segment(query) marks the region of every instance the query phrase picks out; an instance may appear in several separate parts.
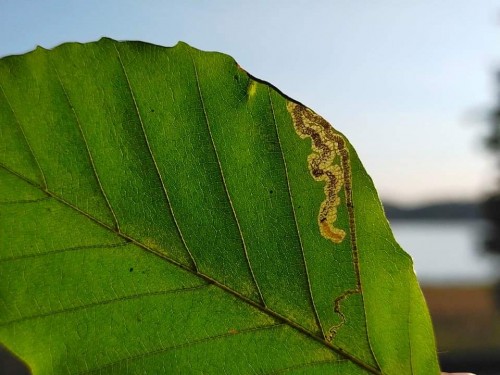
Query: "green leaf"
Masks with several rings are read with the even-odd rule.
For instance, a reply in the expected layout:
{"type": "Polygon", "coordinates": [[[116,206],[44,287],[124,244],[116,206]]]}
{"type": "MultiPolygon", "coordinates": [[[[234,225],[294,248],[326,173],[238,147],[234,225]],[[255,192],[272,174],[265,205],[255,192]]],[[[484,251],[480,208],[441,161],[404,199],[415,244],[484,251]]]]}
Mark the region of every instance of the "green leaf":
{"type": "Polygon", "coordinates": [[[412,260],[395,242],[372,183],[348,141],[317,114],[246,73],[227,55],[199,51],[182,43],[172,48],[104,39],[90,44],[65,44],[50,51],[41,48],[24,55],[0,59],[0,342],[28,363],[34,374],[156,374],[161,373],[264,374],[289,373],[346,374],[439,374],[430,318],[413,271],[412,260]]]}

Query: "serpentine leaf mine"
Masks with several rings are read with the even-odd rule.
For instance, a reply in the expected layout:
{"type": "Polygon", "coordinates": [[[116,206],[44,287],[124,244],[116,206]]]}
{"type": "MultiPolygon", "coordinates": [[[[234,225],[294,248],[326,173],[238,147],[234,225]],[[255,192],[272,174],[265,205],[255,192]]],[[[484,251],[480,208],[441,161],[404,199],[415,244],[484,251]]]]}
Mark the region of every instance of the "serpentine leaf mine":
{"type": "Polygon", "coordinates": [[[310,110],[301,105],[289,101],[287,107],[292,116],[295,129],[298,135],[302,138],[310,137],[312,141],[312,148],[313,152],[308,156],[308,167],[313,178],[317,181],[322,181],[326,182],[324,187],[325,199],[321,204],[318,216],[318,223],[322,236],[337,244],[342,242],[346,233],[343,229],[334,226],[337,216],[337,208],[341,202],[339,195],[341,189],[345,184],[346,196],[350,196],[349,158],[343,137],[334,131],[330,124],[310,110]],[[337,155],[341,160],[340,164],[335,163],[337,155]]]}

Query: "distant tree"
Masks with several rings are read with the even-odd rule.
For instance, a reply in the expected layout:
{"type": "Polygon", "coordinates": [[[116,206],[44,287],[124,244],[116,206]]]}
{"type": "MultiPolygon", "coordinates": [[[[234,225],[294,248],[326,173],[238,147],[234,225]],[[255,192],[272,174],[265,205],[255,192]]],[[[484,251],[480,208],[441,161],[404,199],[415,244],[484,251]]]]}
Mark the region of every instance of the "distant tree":
{"type": "MultiPolygon", "coordinates": [[[[500,179],[495,193],[494,193],[484,202],[483,209],[485,217],[491,222],[491,229],[486,240],[486,249],[491,252],[500,254],[500,179]]],[[[489,148],[497,159],[499,170],[500,168],[500,88],[496,106],[491,112],[489,120],[490,130],[486,142],[487,147],[489,148]]],[[[500,87],[500,71],[497,75],[497,84],[500,87]]]]}
{"type": "MultiPolygon", "coordinates": [[[[486,140],[486,144],[489,149],[493,152],[497,159],[498,165],[500,168],[500,90],[499,88],[497,102],[497,106],[491,111],[490,116],[489,122],[490,126],[490,132],[486,140]]],[[[497,83],[500,89],[500,72],[497,75],[497,83]]]]}
{"type": "MultiPolygon", "coordinates": [[[[490,228],[485,241],[485,247],[487,251],[500,256],[500,177],[497,181],[496,193],[491,194],[485,201],[483,204],[483,210],[485,218],[490,222],[490,228]]],[[[497,166],[500,171],[500,71],[497,75],[497,84],[499,88],[496,107],[491,111],[489,121],[490,130],[486,140],[486,144],[497,160],[497,166]]],[[[495,292],[496,305],[500,310],[500,277],[496,283],[495,292]]]]}

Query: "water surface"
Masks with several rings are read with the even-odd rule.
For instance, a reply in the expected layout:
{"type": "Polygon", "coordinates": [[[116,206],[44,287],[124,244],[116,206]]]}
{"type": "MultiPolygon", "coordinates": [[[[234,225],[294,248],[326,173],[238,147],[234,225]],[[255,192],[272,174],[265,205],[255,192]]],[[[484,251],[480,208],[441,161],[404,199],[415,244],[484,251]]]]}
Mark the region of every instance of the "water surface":
{"type": "Polygon", "coordinates": [[[425,221],[408,220],[404,221],[392,221],[391,225],[396,239],[401,246],[413,257],[418,278],[424,284],[487,284],[495,281],[495,271],[499,265],[494,257],[484,251],[482,246],[485,238],[486,222],[480,220],[470,221],[466,220],[460,221],[425,221]]]}

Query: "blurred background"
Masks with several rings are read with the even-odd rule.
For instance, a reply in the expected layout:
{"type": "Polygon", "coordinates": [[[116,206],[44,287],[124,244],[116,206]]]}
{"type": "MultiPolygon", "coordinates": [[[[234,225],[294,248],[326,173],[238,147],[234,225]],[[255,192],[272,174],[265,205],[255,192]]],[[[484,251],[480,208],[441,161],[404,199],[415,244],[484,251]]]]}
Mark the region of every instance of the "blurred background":
{"type": "MultiPolygon", "coordinates": [[[[281,1],[248,0],[233,2],[216,0],[178,1],[85,0],[81,1],[46,0],[42,2],[23,0],[0,0],[0,57],[30,51],[37,45],[50,48],[67,41],[89,42],[105,36],[120,40],[141,40],[170,47],[180,39],[202,50],[216,50],[232,55],[250,74],[272,83],[285,93],[310,107],[327,119],[352,142],[373,179],[383,201],[397,241],[414,257],[416,271],[422,284],[434,322],[443,371],[471,371],[481,374],[500,374],[500,149],[500,22],[500,1],[480,0],[421,0],[405,1],[387,0],[281,1]]],[[[0,358],[0,374],[23,374],[22,365],[4,353],[0,358]]]]}

